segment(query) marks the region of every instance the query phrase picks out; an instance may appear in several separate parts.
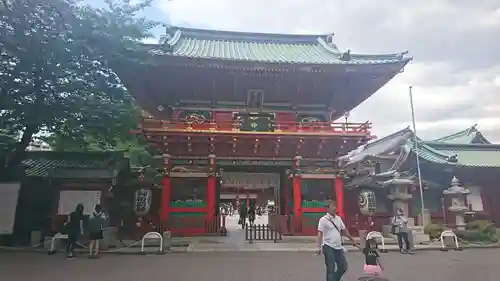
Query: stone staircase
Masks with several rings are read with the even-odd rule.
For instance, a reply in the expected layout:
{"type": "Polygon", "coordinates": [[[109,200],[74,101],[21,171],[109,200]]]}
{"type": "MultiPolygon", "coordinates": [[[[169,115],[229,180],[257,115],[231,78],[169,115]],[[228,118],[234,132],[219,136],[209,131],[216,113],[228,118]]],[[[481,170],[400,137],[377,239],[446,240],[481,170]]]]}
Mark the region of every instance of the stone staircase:
{"type": "MultiPolygon", "coordinates": [[[[430,236],[424,233],[424,227],[422,226],[416,226],[414,225],[414,221],[411,217],[408,222],[408,229],[412,231],[411,232],[413,237],[410,237],[411,243],[415,245],[420,244],[426,244],[430,243],[430,236]]],[[[389,225],[384,225],[382,230],[382,234],[384,237],[396,239],[395,235],[391,235],[391,226],[389,225]]]]}

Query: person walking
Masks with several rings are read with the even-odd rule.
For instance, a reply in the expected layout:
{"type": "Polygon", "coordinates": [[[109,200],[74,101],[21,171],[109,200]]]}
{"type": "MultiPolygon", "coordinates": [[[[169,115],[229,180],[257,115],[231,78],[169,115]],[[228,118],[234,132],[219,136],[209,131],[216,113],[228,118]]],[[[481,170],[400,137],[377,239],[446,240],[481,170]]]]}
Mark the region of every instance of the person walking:
{"type": "Polygon", "coordinates": [[[347,271],[348,265],[345,255],[345,249],[342,242],[342,235],[347,236],[355,247],[359,248],[359,245],[356,244],[353,238],[347,230],[341,217],[336,214],[336,204],[333,202],[328,205],[328,212],[319,220],[317,242],[318,246],[317,255],[323,254],[325,259],[326,271],[326,281],[340,281],[345,272],[347,271]]]}
{"type": "Polygon", "coordinates": [[[96,205],[93,213],[89,219],[89,258],[97,258],[99,253],[100,242],[103,238],[103,228],[104,224],[107,219],[107,217],[104,213],[100,204],[96,205]]]}
{"type": "Polygon", "coordinates": [[[256,215],[255,207],[252,203],[249,208],[247,213],[250,226],[251,225],[253,225],[255,221],[256,215]]]}
{"type": "Polygon", "coordinates": [[[408,220],[404,215],[404,211],[400,208],[399,207],[396,211],[396,215],[392,218],[391,226],[392,224],[392,233],[397,236],[398,244],[400,251],[400,253],[405,254],[407,253],[412,254],[411,245],[409,241],[407,223],[408,225],[408,220]],[[403,242],[404,242],[405,248],[404,250],[403,246],[403,242]]]}
{"type": "Polygon", "coordinates": [[[247,211],[246,204],[242,203],[240,204],[239,213],[239,224],[241,224],[243,230],[244,227],[245,229],[247,215],[247,211]]]}
{"type": "Polygon", "coordinates": [[[68,259],[74,259],[74,249],[80,236],[83,234],[83,221],[84,213],[83,215],[84,207],[82,204],[78,204],[73,212],[69,213],[68,219],[65,225],[68,237],[67,249],[66,250],[68,259]]]}

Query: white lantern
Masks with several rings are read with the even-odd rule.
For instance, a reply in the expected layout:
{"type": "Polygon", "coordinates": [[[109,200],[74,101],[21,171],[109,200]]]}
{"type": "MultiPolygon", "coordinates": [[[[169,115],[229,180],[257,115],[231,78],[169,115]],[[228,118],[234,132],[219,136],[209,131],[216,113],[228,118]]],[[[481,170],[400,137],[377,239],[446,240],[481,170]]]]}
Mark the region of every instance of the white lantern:
{"type": "Polygon", "coordinates": [[[361,213],[365,215],[372,215],[375,213],[376,209],[376,197],[375,193],[371,190],[367,189],[363,189],[360,191],[359,198],[359,205],[361,213]]]}
{"type": "Polygon", "coordinates": [[[152,201],[152,192],[150,189],[146,189],[142,189],[136,190],[134,198],[134,210],[135,214],[139,216],[143,216],[147,214],[149,211],[151,207],[152,201]]]}

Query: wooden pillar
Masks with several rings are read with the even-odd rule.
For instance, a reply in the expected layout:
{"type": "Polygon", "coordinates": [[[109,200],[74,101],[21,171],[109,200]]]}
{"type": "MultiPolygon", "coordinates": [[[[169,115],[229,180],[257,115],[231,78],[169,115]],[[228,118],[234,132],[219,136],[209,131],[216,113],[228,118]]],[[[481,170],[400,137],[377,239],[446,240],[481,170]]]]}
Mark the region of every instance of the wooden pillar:
{"type": "Polygon", "coordinates": [[[295,156],[293,159],[292,183],[293,195],[294,210],[293,211],[294,216],[297,218],[301,216],[301,201],[302,203],[301,194],[301,188],[300,167],[300,160],[303,158],[299,156],[295,156]]]}
{"type": "Polygon", "coordinates": [[[344,200],[344,190],[343,186],[344,182],[344,178],[343,173],[338,173],[335,179],[334,180],[334,185],[336,200],[337,213],[341,218],[345,219],[345,214],[344,205],[345,207],[344,200]]]}
{"type": "Polygon", "coordinates": [[[171,181],[170,172],[172,168],[172,163],[171,156],[168,154],[163,154],[164,163],[164,167],[162,183],[162,189],[161,208],[160,217],[162,221],[164,221],[168,219],[169,208],[171,199],[171,181]]]}
{"type": "Polygon", "coordinates": [[[208,219],[211,219],[215,215],[216,191],[217,172],[216,171],[216,156],[213,154],[208,155],[209,173],[207,185],[207,213],[206,215],[208,219]]]}

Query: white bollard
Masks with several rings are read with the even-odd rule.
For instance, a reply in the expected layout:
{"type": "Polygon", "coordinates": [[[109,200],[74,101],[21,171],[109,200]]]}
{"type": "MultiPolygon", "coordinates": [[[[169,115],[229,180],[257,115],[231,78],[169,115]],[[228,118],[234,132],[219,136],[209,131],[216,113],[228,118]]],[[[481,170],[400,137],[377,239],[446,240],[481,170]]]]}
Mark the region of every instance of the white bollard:
{"type": "Polygon", "coordinates": [[[144,249],[144,244],[146,239],[158,239],[160,240],[159,247],[159,253],[163,253],[163,238],[161,234],[157,232],[147,232],[143,237],[141,241],[141,253],[144,254],[145,254],[144,249]]]}
{"type": "Polygon", "coordinates": [[[385,253],[389,252],[388,251],[385,246],[385,243],[383,235],[379,232],[375,231],[370,231],[366,236],[366,240],[370,239],[373,235],[376,238],[380,238],[381,240],[381,248],[380,252],[385,253]]]}
{"type": "Polygon", "coordinates": [[[459,247],[458,238],[455,233],[451,230],[445,230],[441,233],[440,237],[441,243],[441,251],[447,251],[449,250],[445,248],[444,241],[444,237],[453,237],[453,238],[455,242],[455,250],[459,251],[463,250],[459,247]]]}
{"type": "Polygon", "coordinates": [[[57,233],[52,237],[51,242],[49,249],[48,254],[54,254],[56,252],[55,248],[55,244],[56,240],[68,239],[68,235],[66,234],[57,233]]]}

